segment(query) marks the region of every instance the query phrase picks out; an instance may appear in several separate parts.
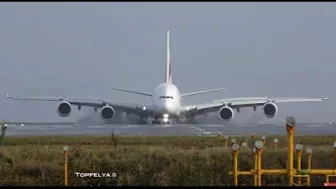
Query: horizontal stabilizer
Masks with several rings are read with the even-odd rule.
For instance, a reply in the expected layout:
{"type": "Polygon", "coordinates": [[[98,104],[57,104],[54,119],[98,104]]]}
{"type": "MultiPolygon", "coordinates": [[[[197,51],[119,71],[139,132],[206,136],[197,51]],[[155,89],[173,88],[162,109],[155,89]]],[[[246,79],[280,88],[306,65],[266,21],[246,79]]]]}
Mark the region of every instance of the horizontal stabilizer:
{"type": "Polygon", "coordinates": [[[213,89],[201,91],[194,92],[181,94],[181,97],[191,96],[201,94],[213,92],[225,90],[228,88],[219,88],[217,89],[213,89]]]}
{"type": "Polygon", "coordinates": [[[152,96],[152,94],[140,92],[128,90],[116,88],[109,88],[113,90],[125,92],[135,94],[146,96],[152,97],[150,96],[152,96]]]}

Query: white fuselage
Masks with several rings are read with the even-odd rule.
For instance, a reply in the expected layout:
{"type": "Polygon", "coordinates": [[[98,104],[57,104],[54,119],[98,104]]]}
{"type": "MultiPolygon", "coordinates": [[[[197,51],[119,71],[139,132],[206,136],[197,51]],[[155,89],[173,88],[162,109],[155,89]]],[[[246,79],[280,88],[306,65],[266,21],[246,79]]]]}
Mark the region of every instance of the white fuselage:
{"type": "Polygon", "coordinates": [[[162,83],[155,88],[152,95],[152,102],[154,110],[154,117],[157,118],[162,118],[168,115],[170,117],[168,118],[176,117],[180,115],[181,97],[178,88],[174,85],[170,83],[162,83]]]}

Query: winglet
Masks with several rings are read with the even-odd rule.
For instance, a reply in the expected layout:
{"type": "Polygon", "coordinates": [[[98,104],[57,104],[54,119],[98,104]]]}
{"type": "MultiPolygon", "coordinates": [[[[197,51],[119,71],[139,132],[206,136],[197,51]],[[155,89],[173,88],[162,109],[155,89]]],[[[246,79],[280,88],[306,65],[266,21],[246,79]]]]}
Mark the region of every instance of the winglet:
{"type": "Polygon", "coordinates": [[[15,97],[11,96],[8,92],[6,96],[8,98],[12,98],[13,99],[15,97]]]}
{"type": "Polygon", "coordinates": [[[328,98],[322,98],[322,100],[328,100],[328,98]]]}

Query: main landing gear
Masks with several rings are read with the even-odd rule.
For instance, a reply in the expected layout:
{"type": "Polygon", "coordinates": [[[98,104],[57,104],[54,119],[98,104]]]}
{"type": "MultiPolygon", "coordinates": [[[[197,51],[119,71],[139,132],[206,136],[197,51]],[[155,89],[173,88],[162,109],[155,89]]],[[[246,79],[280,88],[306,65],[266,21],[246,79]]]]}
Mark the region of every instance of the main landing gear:
{"type": "Polygon", "coordinates": [[[138,123],[139,124],[146,124],[148,123],[144,120],[146,119],[140,119],[138,123]]]}
{"type": "Polygon", "coordinates": [[[152,124],[160,124],[159,120],[156,118],[154,119],[152,119],[152,124]]]}

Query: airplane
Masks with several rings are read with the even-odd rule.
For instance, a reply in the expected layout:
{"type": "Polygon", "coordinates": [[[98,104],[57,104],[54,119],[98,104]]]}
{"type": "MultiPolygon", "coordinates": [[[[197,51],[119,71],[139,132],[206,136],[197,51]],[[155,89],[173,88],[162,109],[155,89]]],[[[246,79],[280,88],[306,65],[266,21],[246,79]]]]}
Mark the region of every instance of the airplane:
{"type": "Polygon", "coordinates": [[[95,99],[56,97],[36,97],[32,96],[24,97],[15,97],[7,94],[7,99],[18,100],[27,100],[44,101],[59,102],[57,109],[58,116],[65,117],[70,115],[72,111],[72,106],[77,106],[79,111],[82,106],[91,107],[97,112],[100,108],[100,117],[106,122],[110,121],[115,118],[116,111],[124,112],[126,116],[133,115],[138,116],[142,123],[148,123],[143,119],[148,118],[150,124],[170,124],[173,120],[177,123],[194,118],[201,115],[206,115],[213,112],[218,112],[219,118],[225,121],[229,121],[233,119],[235,114],[234,111],[235,108],[239,114],[241,108],[252,107],[255,112],[257,107],[262,105],[263,115],[268,118],[272,118],[278,113],[278,106],[274,103],[287,102],[316,102],[326,100],[329,98],[278,98],[256,97],[244,97],[230,98],[215,100],[210,103],[206,103],[193,105],[182,105],[180,100],[186,97],[196,95],[225,90],[227,88],[222,88],[186,93],[180,93],[178,87],[172,83],[171,61],[170,44],[170,31],[167,31],[167,56],[166,65],[165,82],[160,84],[154,89],[152,93],[129,90],[117,88],[109,88],[113,90],[145,96],[152,98],[152,104],[150,107],[134,104],[118,104],[107,100],[99,99],[95,99]]]}

